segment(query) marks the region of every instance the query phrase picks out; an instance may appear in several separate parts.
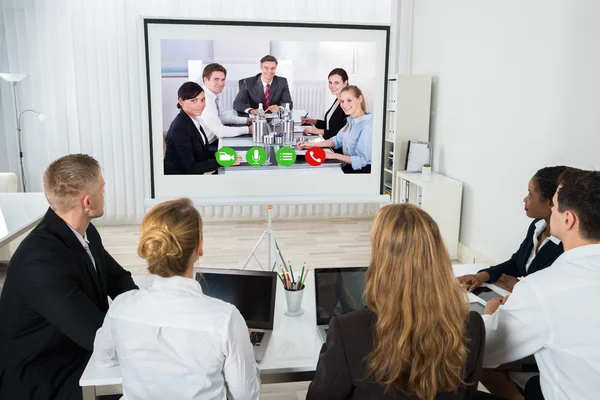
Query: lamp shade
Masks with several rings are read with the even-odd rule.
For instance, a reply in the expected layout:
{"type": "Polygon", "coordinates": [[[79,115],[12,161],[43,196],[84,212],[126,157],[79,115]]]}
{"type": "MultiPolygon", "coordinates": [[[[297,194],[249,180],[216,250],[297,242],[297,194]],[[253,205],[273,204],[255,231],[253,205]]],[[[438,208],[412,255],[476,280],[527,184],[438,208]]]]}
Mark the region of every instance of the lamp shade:
{"type": "Polygon", "coordinates": [[[6,81],[11,82],[17,82],[21,81],[27,77],[27,75],[26,74],[12,73],[0,73],[0,78],[1,78],[6,81]]]}
{"type": "Polygon", "coordinates": [[[46,114],[40,113],[36,116],[38,117],[39,121],[44,122],[47,118],[46,114]]]}

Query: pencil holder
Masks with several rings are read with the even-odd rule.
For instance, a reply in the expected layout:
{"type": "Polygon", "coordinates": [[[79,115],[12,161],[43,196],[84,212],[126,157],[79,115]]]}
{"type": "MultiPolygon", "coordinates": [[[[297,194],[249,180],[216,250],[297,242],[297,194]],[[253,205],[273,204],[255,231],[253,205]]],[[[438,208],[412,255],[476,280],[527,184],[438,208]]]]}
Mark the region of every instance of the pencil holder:
{"type": "Polygon", "coordinates": [[[287,310],[285,313],[286,316],[294,317],[299,316],[304,314],[304,310],[301,307],[304,293],[304,289],[300,290],[285,290],[286,301],[287,305],[287,310]]]}

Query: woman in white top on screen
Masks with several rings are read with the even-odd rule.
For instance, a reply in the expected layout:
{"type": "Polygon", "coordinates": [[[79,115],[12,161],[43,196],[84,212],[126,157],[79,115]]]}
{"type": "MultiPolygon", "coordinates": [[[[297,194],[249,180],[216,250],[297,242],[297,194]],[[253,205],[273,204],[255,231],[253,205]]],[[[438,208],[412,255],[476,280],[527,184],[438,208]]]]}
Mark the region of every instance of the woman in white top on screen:
{"type": "Polygon", "coordinates": [[[308,149],[312,147],[325,147],[342,148],[344,154],[332,153],[326,153],[326,158],[339,160],[346,164],[341,168],[346,173],[371,173],[372,143],[372,114],[365,112],[366,108],[366,104],[362,92],[357,86],[349,85],[344,88],[340,94],[340,105],[347,116],[347,124],[340,130],[338,134],[330,139],[319,142],[298,142],[298,149],[308,149]]]}
{"type": "Polygon", "coordinates": [[[193,279],[193,265],[203,255],[202,218],[189,199],[179,199],[155,205],[142,222],[138,254],[147,261],[149,271],[156,276],[151,288],[128,292],[117,297],[110,307],[102,327],[98,330],[94,345],[95,359],[100,366],[122,365],[124,399],[140,399],[258,399],[260,392],[260,378],[246,324],[238,310],[232,305],[204,295],[198,282],[193,279]]]}

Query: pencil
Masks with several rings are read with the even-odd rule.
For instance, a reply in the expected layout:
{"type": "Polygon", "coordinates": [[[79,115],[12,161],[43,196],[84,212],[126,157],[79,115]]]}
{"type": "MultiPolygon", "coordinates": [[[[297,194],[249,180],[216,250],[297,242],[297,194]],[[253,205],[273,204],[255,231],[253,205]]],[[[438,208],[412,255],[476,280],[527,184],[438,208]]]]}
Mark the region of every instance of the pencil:
{"type": "Polygon", "coordinates": [[[304,276],[303,281],[301,283],[301,290],[304,286],[304,283],[307,277],[308,273],[308,270],[307,272],[304,276]]]}
{"type": "Polygon", "coordinates": [[[291,263],[289,263],[289,267],[291,275],[292,281],[292,283],[295,283],[295,281],[294,277],[291,263]]]}
{"type": "Polygon", "coordinates": [[[304,265],[303,265],[301,273],[299,280],[298,290],[299,288],[300,290],[302,283],[303,278],[305,270],[305,269],[304,265]]]}

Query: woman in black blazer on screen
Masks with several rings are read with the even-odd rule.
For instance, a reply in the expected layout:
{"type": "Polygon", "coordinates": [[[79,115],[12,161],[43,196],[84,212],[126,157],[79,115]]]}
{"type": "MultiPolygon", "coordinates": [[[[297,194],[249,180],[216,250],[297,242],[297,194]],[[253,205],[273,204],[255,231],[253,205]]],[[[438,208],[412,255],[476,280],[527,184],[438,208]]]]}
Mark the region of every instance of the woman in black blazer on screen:
{"type": "MultiPolygon", "coordinates": [[[[201,115],[205,107],[205,95],[201,86],[194,82],[186,82],[178,90],[178,107],[180,111],[171,124],[166,137],[166,151],[164,159],[164,175],[199,174],[211,173],[217,170],[219,166],[215,158],[215,153],[208,149],[208,138],[196,118],[201,115]]],[[[239,165],[241,160],[239,156],[235,165],[239,165]]]]}
{"type": "Polygon", "coordinates": [[[345,399],[446,400],[471,399],[476,395],[485,339],[483,320],[479,314],[470,311],[467,299],[454,278],[450,259],[436,222],[422,209],[410,204],[388,205],[379,211],[373,223],[371,234],[371,261],[367,271],[365,291],[366,308],[331,319],[326,342],[322,348],[314,379],[308,388],[307,399],[345,399]]]}
{"type": "Polygon", "coordinates": [[[551,215],[552,199],[557,189],[557,179],[568,167],[562,166],[541,168],[529,181],[527,196],[523,199],[525,212],[528,217],[534,219],[530,225],[525,238],[518,249],[509,260],[497,265],[480,271],[476,274],[462,276],[458,278],[461,283],[470,287],[471,291],[478,287],[484,282],[493,283],[511,292],[519,277],[523,277],[548,267],[563,253],[563,246],[559,239],[551,236],[549,223],[551,215]]]}
{"type": "Polygon", "coordinates": [[[346,115],[340,106],[340,96],[342,89],[349,85],[348,76],[345,70],[341,68],[335,68],[328,74],[328,86],[330,91],[336,98],[329,110],[325,114],[323,120],[303,117],[301,119],[303,124],[310,124],[315,126],[308,127],[304,129],[305,133],[322,135],[325,140],[332,138],[346,125],[346,115]]]}

